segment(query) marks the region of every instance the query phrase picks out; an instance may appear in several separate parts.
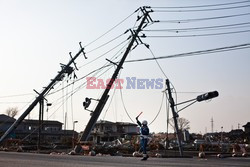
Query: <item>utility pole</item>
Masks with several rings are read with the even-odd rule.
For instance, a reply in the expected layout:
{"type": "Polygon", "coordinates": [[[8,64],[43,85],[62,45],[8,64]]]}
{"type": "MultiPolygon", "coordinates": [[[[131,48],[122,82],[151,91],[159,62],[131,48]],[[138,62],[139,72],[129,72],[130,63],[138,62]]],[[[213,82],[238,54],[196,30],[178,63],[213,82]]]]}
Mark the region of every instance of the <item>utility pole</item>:
{"type": "Polygon", "coordinates": [[[174,99],[173,99],[171,90],[169,81],[170,80],[166,79],[166,84],[169,97],[169,101],[172,112],[173,117],[175,126],[175,131],[177,136],[178,144],[180,154],[181,158],[183,155],[183,151],[181,142],[180,133],[178,125],[177,118],[179,117],[175,110],[175,104],[174,99]]]}
{"type": "MultiPolygon", "coordinates": [[[[152,20],[149,15],[149,12],[151,11],[147,11],[147,7],[143,7],[139,9],[141,10],[143,14],[141,22],[138,27],[136,31],[131,30],[132,34],[132,36],[131,41],[126,49],[126,50],[114,73],[112,76],[112,77],[107,85],[105,90],[96,107],[92,114],[92,115],[84,131],[82,136],[80,137],[80,141],[87,141],[89,137],[90,133],[94,126],[102,111],[109,96],[108,94],[114,82],[118,75],[121,68],[122,68],[123,64],[133,45],[136,40],[137,40],[139,32],[146,26],[145,23],[146,19],[148,22],[149,20],[152,21],[152,20]]],[[[75,150],[76,152],[78,151],[76,150],[75,150]]]]}
{"type": "Polygon", "coordinates": [[[38,139],[37,148],[38,152],[40,152],[41,144],[41,135],[43,127],[43,120],[44,106],[44,99],[41,99],[40,103],[39,101],[39,118],[38,133],[38,139]]]}
{"type": "Polygon", "coordinates": [[[44,89],[38,96],[24,112],[11,126],[0,139],[0,143],[2,143],[11,132],[15,130],[18,126],[33,109],[49,92],[57,82],[61,81],[65,74],[71,75],[70,74],[74,71],[73,67],[69,66],[73,63],[75,65],[75,69],[77,69],[75,61],[78,56],[79,56],[82,52],[86,60],[84,49],[81,44],[81,41],[80,44],[80,50],[73,58],[70,54],[71,59],[68,63],[67,65],[63,65],[61,66],[62,68],[60,72],[56,75],[54,79],[52,79],[48,86],[44,88],[44,89]]]}
{"type": "Polygon", "coordinates": [[[213,134],[214,131],[214,121],[212,116],[211,121],[211,130],[213,134]]]}

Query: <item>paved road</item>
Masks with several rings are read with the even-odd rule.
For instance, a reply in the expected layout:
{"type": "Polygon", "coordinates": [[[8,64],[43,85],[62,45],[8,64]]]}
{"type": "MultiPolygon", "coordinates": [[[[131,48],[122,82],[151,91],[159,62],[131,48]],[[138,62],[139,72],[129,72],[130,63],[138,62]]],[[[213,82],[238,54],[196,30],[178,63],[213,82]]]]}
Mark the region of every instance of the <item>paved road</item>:
{"type": "Polygon", "coordinates": [[[217,166],[222,167],[226,166],[229,167],[236,167],[241,166],[250,167],[250,158],[226,158],[222,159],[212,158],[205,159],[191,158],[151,158],[147,161],[140,161],[140,158],[129,157],[109,156],[95,156],[97,157],[84,156],[57,155],[37,154],[25,153],[1,152],[0,153],[0,167],[119,167],[117,166],[126,167],[162,167],[173,166],[184,167],[189,166],[202,167],[206,166],[217,167],[217,166]]]}

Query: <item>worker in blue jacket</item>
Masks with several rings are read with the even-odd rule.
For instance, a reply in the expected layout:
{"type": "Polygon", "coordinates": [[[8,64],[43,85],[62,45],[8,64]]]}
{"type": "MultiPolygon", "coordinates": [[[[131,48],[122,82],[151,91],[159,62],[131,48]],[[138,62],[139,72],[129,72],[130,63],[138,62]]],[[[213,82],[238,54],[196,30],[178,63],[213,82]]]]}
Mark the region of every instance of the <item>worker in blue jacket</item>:
{"type": "Polygon", "coordinates": [[[149,156],[148,157],[146,150],[147,152],[146,148],[148,143],[149,136],[148,138],[149,134],[149,129],[147,125],[147,121],[146,120],[142,121],[142,123],[138,120],[138,116],[136,117],[137,123],[140,127],[140,143],[143,153],[143,158],[140,160],[147,160],[149,156]]]}

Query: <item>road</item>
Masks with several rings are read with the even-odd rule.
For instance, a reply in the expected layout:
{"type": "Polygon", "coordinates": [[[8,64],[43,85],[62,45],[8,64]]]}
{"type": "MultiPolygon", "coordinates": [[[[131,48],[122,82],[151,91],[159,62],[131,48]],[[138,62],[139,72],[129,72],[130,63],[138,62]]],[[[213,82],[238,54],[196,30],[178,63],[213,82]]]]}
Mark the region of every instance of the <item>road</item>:
{"type": "Polygon", "coordinates": [[[182,167],[191,166],[200,167],[209,166],[214,167],[218,166],[237,167],[241,166],[250,167],[250,158],[226,158],[222,159],[216,158],[201,159],[195,158],[151,158],[147,161],[140,161],[140,158],[129,157],[113,156],[97,156],[93,157],[89,156],[82,156],[60,155],[36,154],[28,153],[4,152],[0,152],[0,167],[61,167],[119,167],[117,166],[126,167],[162,167],[171,166],[182,167]]]}

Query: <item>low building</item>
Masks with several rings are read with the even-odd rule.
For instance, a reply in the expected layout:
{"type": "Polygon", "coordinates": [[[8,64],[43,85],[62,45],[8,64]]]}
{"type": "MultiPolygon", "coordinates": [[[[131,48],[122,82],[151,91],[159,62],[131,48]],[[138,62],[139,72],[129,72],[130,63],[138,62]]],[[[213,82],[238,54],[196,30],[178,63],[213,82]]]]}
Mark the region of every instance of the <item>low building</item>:
{"type": "Polygon", "coordinates": [[[245,125],[243,125],[245,132],[246,133],[250,134],[250,122],[249,122],[245,125]]]}
{"type": "MultiPolygon", "coordinates": [[[[41,127],[40,139],[41,143],[53,143],[70,142],[72,141],[72,137],[77,138],[78,134],[78,133],[72,130],[62,130],[62,127],[63,123],[53,120],[44,120],[40,127],[41,127]]],[[[16,139],[20,139],[24,142],[32,143],[34,144],[38,141],[39,121],[40,120],[35,120],[25,119],[19,125],[10,135],[8,138],[16,139]]],[[[0,114],[0,137],[3,135],[16,120],[16,119],[10,117],[6,115],[2,114],[1,116],[0,114]]]]}
{"type": "MultiPolygon", "coordinates": [[[[0,114],[0,136],[2,136],[5,132],[6,131],[7,131],[12,124],[17,120],[13,118],[3,114],[0,114]]],[[[12,134],[10,134],[11,137],[15,137],[14,136],[13,132],[12,134]]]]}
{"type": "MultiPolygon", "coordinates": [[[[55,142],[60,142],[62,137],[64,134],[62,130],[62,123],[58,121],[43,121],[43,122],[41,125],[41,141],[46,142],[50,142],[48,143],[55,142]]],[[[37,141],[38,139],[39,121],[40,120],[23,120],[22,122],[15,131],[16,137],[17,138],[22,139],[25,141],[37,141]]]]}
{"type": "Polygon", "coordinates": [[[125,122],[112,122],[103,120],[99,120],[95,125],[95,126],[91,132],[90,136],[89,141],[93,141],[94,143],[109,142],[113,141],[117,139],[131,136],[140,134],[139,133],[139,130],[136,124],[125,122]]]}

